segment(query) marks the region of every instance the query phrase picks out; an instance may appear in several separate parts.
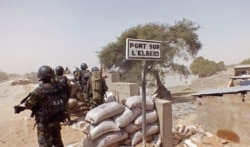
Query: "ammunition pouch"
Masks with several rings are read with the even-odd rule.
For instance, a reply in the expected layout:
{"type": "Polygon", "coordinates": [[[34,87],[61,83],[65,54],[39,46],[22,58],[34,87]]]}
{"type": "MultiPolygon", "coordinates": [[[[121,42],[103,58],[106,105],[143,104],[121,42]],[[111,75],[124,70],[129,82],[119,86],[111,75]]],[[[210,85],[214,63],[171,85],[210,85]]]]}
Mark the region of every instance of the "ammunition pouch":
{"type": "Polygon", "coordinates": [[[50,121],[55,122],[53,121],[60,122],[65,122],[68,117],[68,113],[65,111],[66,112],[61,112],[57,114],[56,114],[50,118],[50,121]]]}
{"type": "Polygon", "coordinates": [[[37,113],[33,114],[35,115],[35,119],[37,123],[48,124],[49,123],[49,119],[50,119],[48,110],[44,109],[40,109],[37,113]]]}
{"type": "Polygon", "coordinates": [[[48,124],[50,122],[65,122],[68,116],[68,114],[65,110],[65,112],[60,112],[54,115],[50,115],[48,110],[43,110],[39,111],[39,112],[35,114],[35,120],[39,123],[48,124]]]}

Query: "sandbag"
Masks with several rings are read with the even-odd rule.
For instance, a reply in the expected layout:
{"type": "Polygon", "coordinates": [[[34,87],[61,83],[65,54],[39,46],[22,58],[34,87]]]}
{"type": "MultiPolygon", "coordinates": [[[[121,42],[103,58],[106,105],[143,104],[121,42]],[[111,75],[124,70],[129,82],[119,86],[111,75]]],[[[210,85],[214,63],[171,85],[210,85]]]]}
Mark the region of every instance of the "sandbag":
{"type": "Polygon", "coordinates": [[[116,101],[115,98],[115,97],[112,92],[106,92],[106,97],[104,97],[105,103],[116,101]]]}
{"type": "Polygon", "coordinates": [[[97,124],[102,121],[106,119],[111,118],[114,116],[123,112],[125,108],[125,106],[115,101],[114,102],[104,103],[90,110],[86,115],[85,120],[91,124],[93,125],[97,124]]]}
{"type": "MultiPolygon", "coordinates": [[[[140,95],[136,95],[138,96],[134,96],[126,98],[126,100],[125,105],[131,109],[135,107],[141,107],[142,109],[142,96],[140,95]]],[[[154,103],[152,99],[150,98],[152,97],[146,96],[146,110],[150,110],[154,109],[154,103]]]]}
{"type": "Polygon", "coordinates": [[[113,144],[119,142],[128,138],[128,133],[127,133],[124,131],[120,131],[116,132],[113,132],[107,133],[99,137],[98,139],[94,140],[93,147],[108,147],[113,144]]]}
{"type": "Polygon", "coordinates": [[[73,82],[71,81],[69,85],[70,85],[70,90],[71,88],[70,93],[70,97],[76,97],[77,91],[79,90],[80,86],[81,85],[77,82],[73,82]]]}
{"type": "MultiPolygon", "coordinates": [[[[131,134],[129,137],[131,139],[132,143],[132,147],[133,147],[137,144],[142,140],[142,130],[138,130],[140,131],[137,131],[131,134]]],[[[160,130],[159,129],[158,123],[151,123],[153,124],[148,124],[146,127],[146,136],[148,136],[156,133],[160,130]]]]}
{"type": "Polygon", "coordinates": [[[83,140],[83,147],[96,147],[94,145],[94,141],[89,138],[85,137],[83,140]]]}
{"type": "Polygon", "coordinates": [[[115,123],[112,119],[107,119],[103,121],[96,125],[93,125],[89,124],[86,131],[88,138],[92,139],[93,140],[94,140],[102,135],[106,133],[115,131],[119,131],[121,130],[115,123]]]}
{"type": "Polygon", "coordinates": [[[118,127],[122,128],[126,126],[130,123],[140,114],[141,114],[141,110],[142,112],[141,108],[137,107],[130,109],[127,107],[125,107],[125,111],[124,109],[123,113],[117,115],[113,117],[114,122],[116,123],[118,127]]]}
{"type": "Polygon", "coordinates": [[[119,142],[115,142],[117,143],[114,143],[108,146],[111,147],[119,147],[119,142]]]}
{"type": "Polygon", "coordinates": [[[131,123],[125,127],[124,130],[128,133],[130,134],[142,128],[142,125],[136,125],[133,123],[131,123]]]}
{"type": "Polygon", "coordinates": [[[74,108],[77,104],[77,100],[74,98],[69,98],[68,103],[68,109],[70,109],[74,108]]]}
{"type": "MultiPolygon", "coordinates": [[[[158,119],[156,110],[152,110],[150,111],[146,111],[146,122],[148,123],[152,123],[156,121],[158,119]]],[[[140,115],[139,116],[135,118],[134,123],[134,124],[138,125],[142,125],[142,114],[140,115]]]]}
{"type": "Polygon", "coordinates": [[[74,75],[72,74],[64,74],[67,78],[69,81],[74,81],[74,75]]]}

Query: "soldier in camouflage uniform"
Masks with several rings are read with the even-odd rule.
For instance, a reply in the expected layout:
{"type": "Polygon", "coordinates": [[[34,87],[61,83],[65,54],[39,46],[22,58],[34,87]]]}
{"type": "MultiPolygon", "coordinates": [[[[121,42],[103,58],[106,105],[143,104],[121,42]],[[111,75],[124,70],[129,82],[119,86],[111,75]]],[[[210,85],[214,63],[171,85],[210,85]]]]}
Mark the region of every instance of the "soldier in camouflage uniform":
{"type": "Polygon", "coordinates": [[[37,124],[37,129],[38,141],[39,147],[64,147],[61,137],[61,129],[60,122],[64,122],[67,116],[65,113],[66,112],[65,103],[66,105],[67,94],[63,91],[61,85],[51,81],[54,77],[54,72],[51,67],[44,65],[39,68],[37,76],[41,82],[37,88],[31,93],[29,99],[26,99],[24,107],[20,106],[15,106],[15,113],[19,113],[24,110],[27,109],[33,110],[31,116],[35,116],[36,126],[37,124]]]}
{"type": "Polygon", "coordinates": [[[104,98],[105,94],[108,89],[108,87],[107,85],[104,77],[102,77],[102,70],[101,68],[101,72],[98,67],[93,67],[91,70],[91,77],[89,81],[89,92],[91,96],[91,100],[90,105],[91,103],[90,109],[92,109],[103,103],[104,103],[104,98]]]}
{"type": "Polygon", "coordinates": [[[89,99],[90,97],[88,91],[89,87],[88,89],[88,83],[90,76],[91,73],[90,72],[88,69],[88,67],[86,63],[82,63],[81,66],[81,70],[77,70],[75,75],[76,77],[75,79],[79,82],[80,86],[80,88],[76,95],[77,100],[81,111],[85,111],[89,110],[89,99]]]}
{"type": "Polygon", "coordinates": [[[81,65],[81,69],[80,73],[78,77],[78,80],[81,86],[82,90],[83,93],[87,93],[87,83],[90,77],[90,73],[91,74],[89,70],[88,69],[87,71],[88,67],[86,63],[82,63],[81,65]]]}
{"type": "Polygon", "coordinates": [[[68,101],[70,96],[70,92],[71,90],[69,85],[69,81],[67,77],[64,75],[65,71],[63,67],[61,66],[56,66],[55,71],[55,80],[54,78],[55,82],[56,82],[60,84],[61,84],[62,87],[64,92],[67,94],[67,100],[66,98],[67,104],[66,102],[67,106],[66,104],[68,115],[67,116],[67,121],[68,119],[67,123],[69,124],[73,123],[71,121],[70,115],[68,109],[68,101]]]}
{"type": "Polygon", "coordinates": [[[61,66],[56,66],[55,71],[55,81],[61,84],[63,88],[63,89],[67,94],[69,98],[70,95],[70,90],[67,77],[65,76],[64,75],[64,68],[61,66]]]}

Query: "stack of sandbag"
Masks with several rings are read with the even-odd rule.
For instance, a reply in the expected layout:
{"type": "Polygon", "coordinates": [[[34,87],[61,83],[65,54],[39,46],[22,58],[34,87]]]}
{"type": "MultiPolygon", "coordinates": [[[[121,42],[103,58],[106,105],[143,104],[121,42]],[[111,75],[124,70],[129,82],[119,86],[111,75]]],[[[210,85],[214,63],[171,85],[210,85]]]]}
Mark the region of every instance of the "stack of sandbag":
{"type": "Polygon", "coordinates": [[[86,128],[83,132],[87,134],[87,138],[85,138],[83,142],[83,146],[94,147],[106,147],[111,145],[115,143],[118,143],[128,137],[128,134],[119,128],[111,118],[118,114],[122,113],[123,112],[125,108],[122,104],[115,101],[110,102],[102,104],[89,111],[86,115],[85,119],[89,124],[84,128],[86,128]]]}
{"type": "MultiPolygon", "coordinates": [[[[156,110],[154,108],[155,105],[153,99],[152,101],[151,97],[147,96],[146,99],[146,107],[145,105],[146,113],[146,136],[149,136],[157,133],[159,129],[158,119],[156,110]]],[[[131,145],[134,146],[139,143],[142,139],[143,134],[142,133],[142,125],[143,117],[141,112],[140,114],[133,119],[124,129],[129,135],[129,138],[131,142],[131,145]]],[[[125,106],[132,110],[136,108],[138,108],[142,109],[142,97],[140,96],[134,96],[127,98],[125,102],[125,106]]]]}
{"type": "MultiPolygon", "coordinates": [[[[86,115],[85,120],[89,124],[85,128],[84,132],[87,134],[87,138],[85,138],[83,142],[83,146],[96,147],[118,146],[119,145],[130,146],[134,146],[139,143],[142,139],[143,134],[141,130],[142,128],[142,96],[133,96],[126,99],[123,104],[115,101],[111,101],[103,104],[89,111],[86,115]]],[[[157,133],[159,129],[158,122],[157,114],[154,108],[154,103],[150,97],[146,97],[146,137],[157,133]]]]}

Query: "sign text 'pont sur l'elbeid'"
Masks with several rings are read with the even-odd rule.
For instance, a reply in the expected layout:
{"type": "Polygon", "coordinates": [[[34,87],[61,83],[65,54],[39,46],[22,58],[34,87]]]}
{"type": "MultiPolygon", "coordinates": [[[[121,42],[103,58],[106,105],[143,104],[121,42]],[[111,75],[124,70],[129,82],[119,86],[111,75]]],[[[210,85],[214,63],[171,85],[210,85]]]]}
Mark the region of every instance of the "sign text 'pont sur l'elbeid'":
{"type": "Polygon", "coordinates": [[[161,41],[150,40],[146,40],[136,39],[127,38],[126,41],[126,59],[129,60],[150,60],[161,59],[160,49],[161,47],[161,41]]]}

